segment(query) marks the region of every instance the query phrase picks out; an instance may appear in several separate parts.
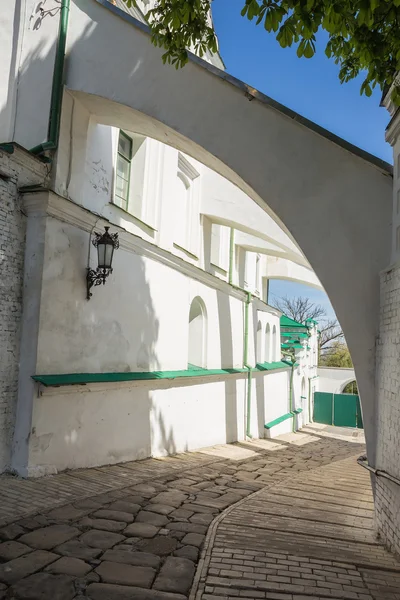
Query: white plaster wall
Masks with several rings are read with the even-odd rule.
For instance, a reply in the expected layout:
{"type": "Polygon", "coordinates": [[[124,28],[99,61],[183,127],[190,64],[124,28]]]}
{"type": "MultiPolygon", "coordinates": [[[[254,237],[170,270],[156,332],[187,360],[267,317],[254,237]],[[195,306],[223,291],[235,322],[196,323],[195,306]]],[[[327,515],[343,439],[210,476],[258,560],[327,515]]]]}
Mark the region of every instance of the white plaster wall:
{"type": "MultiPolygon", "coordinates": [[[[259,388],[264,387],[265,409],[265,419],[264,423],[270,422],[282,416],[290,411],[289,389],[291,369],[289,369],[274,374],[263,381],[256,376],[259,388]]],[[[265,430],[265,437],[272,438],[285,433],[292,431],[292,419],[288,419],[268,430],[265,430]]]]}
{"type": "MultiPolygon", "coordinates": [[[[241,367],[243,359],[243,302],[217,289],[210,287],[156,261],[121,248],[114,254],[114,271],[104,286],[93,289],[93,298],[88,302],[85,296],[85,271],[89,242],[89,233],[50,217],[47,221],[37,365],[37,374],[58,373],[165,370],[187,369],[187,363],[189,306],[194,297],[201,296],[207,311],[207,337],[206,366],[210,369],[225,367],[241,367]]],[[[93,266],[97,258],[92,247],[91,261],[93,266]]]]}
{"type": "MultiPolygon", "coordinates": [[[[15,2],[4,2],[2,8],[2,18],[6,13],[6,20],[4,28],[7,42],[6,59],[4,63],[2,55],[3,70],[9,70],[12,79],[8,97],[9,105],[8,121],[11,138],[7,136],[5,140],[11,139],[26,148],[30,148],[46,140],[47,134],[56,40],[59,25],[60,3],[55,0],[48,0],[43,7],[44,13],[40,13],[41,4],[36,0],[22,0],[15,2]],[[14,5],[14,15],[10,14],[14,5]],[[12,34],[12,43],[10,38],[12,34]]],[[[8,87],[9,81],[1,76],[0,80],[3,91],[0,95],[4,98],[4,87],[8,87]]]]}
{"type": "MultiPolygon", "coordinates": [[[[45,473],[60,471],[69,468],[81,468],[140,459],[150,456],[161,456],[244,439],[245,435],[247,404],[247,374],[205,377],[189,380],[163,380],[114,385],[110,384],[94,384],[90,386],[76,386],[57,389],[43,388],[41,393],[34,401],[34,406],[29,457],[30,472],[45,473]]],[[[251,436],[264,437],[264,423],[287,412],[288,371],[278,373],[256,374],[253,379],[253,396],[251,408],[251,436]]],[[[291,430],[291,420],[272,429],[272,437],[291,430]]]]}
{"type": "Polygon", "coordinates": [[[204,378],[188,381],[177,380],[169,381],[134,382],[130,384],[92,386],[90,391],[86,388],[65,388],[61,390],[47,390],[34,402],[33,427],[30,448],[30,467],[45,472],[53,472],[71,468],[87,467],[139,459],[151,456],[160,456],[242,439],[244,435],[244,421],[246,377],[242,376],[228,376],[225,381],[221,377],[204,378]]]}
{"type": "Polygon", "coordinates": [[[346,384],[355,380],[355,372],[353,368],[318,367],[319,385],[319,391],[331,393],[341,393],[346,384]]]}
{"type": "Polygon", "coordinates": [[[19,60],[19,55],[21,19],[20,14],[23,3],[12,1],[3,4],[0,16],[0,38],[2,42],[2,58],[0,62],[0,138],[4,141],[11,141],[13,132],[13,121],[15,106],[15,95],[17,68],[19,60]]]}

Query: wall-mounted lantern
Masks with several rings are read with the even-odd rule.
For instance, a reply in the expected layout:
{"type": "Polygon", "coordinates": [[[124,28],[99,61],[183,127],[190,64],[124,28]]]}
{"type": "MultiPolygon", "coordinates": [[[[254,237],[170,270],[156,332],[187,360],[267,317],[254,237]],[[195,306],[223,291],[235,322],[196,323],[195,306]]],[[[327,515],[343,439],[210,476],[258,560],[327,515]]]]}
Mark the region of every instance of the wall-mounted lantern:
{"type": "Polygon", "coordinates": [[[92,241],[93,245],[97,248],[98,264],[96,271],[88,267],[86,279],[87,283],[87,301],[91,298],[92,294],[90,291],[93,286],[104,285],[107,278],[113,270],[112,265],[114,250],[119,248],[119,244],[118,233],[110,234],[108,225],[107,227],[106,225],[104,234],[95,233],[95,237],[92,241]]]}

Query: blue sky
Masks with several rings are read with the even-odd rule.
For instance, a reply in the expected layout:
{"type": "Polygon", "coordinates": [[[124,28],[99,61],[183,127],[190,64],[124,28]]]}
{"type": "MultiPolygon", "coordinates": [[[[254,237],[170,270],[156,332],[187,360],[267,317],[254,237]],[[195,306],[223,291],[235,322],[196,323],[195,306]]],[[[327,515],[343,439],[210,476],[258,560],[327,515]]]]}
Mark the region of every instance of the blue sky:
{"type": "MultiPolygon", "coordinates": [[[[284,49],[280,47],[273,34],[268,34],[262,25],[258,26],[239,15],[245,0],[213,0],[213,18],[220,45],[220,51],[228,72],[311,120],[367,151],[387,161],[392,162],[391,146],[384,141],[384,132],[390,116],[385,109],[379,106],[381,95],[380,90],[376,88],[370,98],[360,95],[359,90],[363,77],[341,85],[338,78],[339,67],[324,54],[327,36],[324,32],[318,35],[316,55],[311,59],[297,58],[295,47],[284,49]]],[[[271,281],[270,292],[278,296],[287,295],[306,295],[316,302],[325,305],[332,316],[332,310],[326,295],[308,287],[288,282],[271,281]]]]}

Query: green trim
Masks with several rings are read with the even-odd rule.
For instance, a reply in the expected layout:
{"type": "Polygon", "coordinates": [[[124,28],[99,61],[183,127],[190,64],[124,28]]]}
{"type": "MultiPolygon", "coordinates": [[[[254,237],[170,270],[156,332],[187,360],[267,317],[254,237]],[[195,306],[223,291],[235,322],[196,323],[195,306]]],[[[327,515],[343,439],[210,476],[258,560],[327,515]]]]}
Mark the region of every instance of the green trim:
{"type": "Polygon", "coordinates": [[[301,349],[304,347],[299,343],[292,342],[288,343],[285,343],[281,344],[281,348],[287,349],[288,348],[292,348],[301,349]]]}
{"type": "Polygon", "coordinates": [[[186,253],[187,255],[196,260],[199,260],[198,256],[197,256],[188,250],[178,244],[174,243],[173,242],[173,247],[174,247],[186,253]]]}
{"type": "Polygon", "coordinates": [[[281,337],[285,338],[304,339],[309,339],[309,337],[310,337],[308,333],[297,332],[287,333],[283,332],[281,335],[281,337]]]}
{"type": "MultiPolygon", "coordinates": [[[[125,202],[125,208],[121,207],[115,201],[114,204],[126,212],[129,213],[128,209],[129,205],[130,193],[132,159],[133,153],[133,139],[129,136],[120,128],[117,149],[117,161],[115,174],[114,191],[113,196],[121,202],[125,202]],[[127,196],[128,197],[124,198],[116,193],[116,183],[118,175],[118,157],[127,162],[129,166],[128,172],[127,185],[127,196]],[[120,137],[125,138],[130,144],[129,157],[119,151],[119,143],[120,137]]],[[[119,177],[122,178],[120,174],[119,177]]]]}
{"type": "Polygon", "coordinates": [[[69,12],[70,8],[70,0],[61,0],[59,29],[54,66],[48,129],[48,140],[32,148],[30,152],[36,155],[39,155],[48,150],[56,150],[58,146],[60,130],[61,113],[63,94],[63,80],[65,60],[66,41],[67,37],[69,12]]]}
{"type": "Polygon", "coordinates": [[[14,147],[13,143],[1,143],[0,146],[0,150],[5,152],[9,154],[13,154],[14,152],[14,147]]]}
{"type": "Polygon", "coordinates": [[[273,420],[268,423],[267,422],[264,426],[265,429],[270,429],[274,426],[275,426],[288,419],[293,418],[293,414],[294,413],[290,412],[286,414],[273,420]]]}
{"type": "Polygon", "coordinates": [[[168,371],[142,372],[104,373],[83,373],[67,374],[45,375],[33,375],[32,379],[46,386],[53,386],[82,385],[94,383],[112,383],[132,381],[154,380],[161,379],[172,379],[222,375],[232,375],[245,373],[249,370],[243,368],[235,369],[205,369],[193,367],[186,370],[168,371]]]}
{"type": "Polygon", "coordinates": [[[283,368],[287,369],[292,365],[288,365],[288,363],[284,361],[277,361],[279,362],[263,363],[257,363],[255,369],[253,370],[258,371],[269,371],[281,369],[283,368]]]}
{"type": "MultiPolygon", "coordinates": [[[[265,424],[264,427],[266,429],[271,429],[272,427],[277,425],[284,421],[294,417],[297,414],[301,413],[303,410],[302,408],[298,408],[280,417],[276,418],[276,419],[265,424]]],[[[294,418],[293,421],[294,423],[294,418]]]]}
{"type": "Polygon", "coordinates": [[[224,276],[228,275],[228,271],[225,269],[211,262],[210,263],[210,267],[211,267],[224,276]]]}
{"type": "Polygon", "coordinates": [[[306,329],[305,325],[290,318],[283,314],[280,318],[280,324],[281,328],[301,328],[306,329]]]}

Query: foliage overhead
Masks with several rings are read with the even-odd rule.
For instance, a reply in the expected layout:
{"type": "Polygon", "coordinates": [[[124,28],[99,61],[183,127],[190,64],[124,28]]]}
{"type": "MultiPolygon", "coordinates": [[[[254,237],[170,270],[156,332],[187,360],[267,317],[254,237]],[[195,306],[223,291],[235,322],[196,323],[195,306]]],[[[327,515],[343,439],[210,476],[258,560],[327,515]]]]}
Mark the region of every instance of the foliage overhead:
{"type": "MultiPolygon", "coordinates": [[[[370,96],[376,84],[382,89],[394,82],[396,74],[400,69],[400,0],[243,0],[244,4],[241,14],[272,33],[283,48],[297,44],[297,57],[311,58],[317,50],[316,33],[324,29],[328,34],[328,41],[325,50],[326,55],[334,60],[340,67],[339,78],[342,83],[351,80],[361,73],[365,76],[359,93],[370,96]]],[[[157,0],[155,6],[147,14],[154,44],[165,49],[163,60],[180,68],[188,61],[188,48],[202,57],[208,51],[217,52],[217,41],[210,17],[211,0],[157,0]]],[[[400,104],[400,88],[395,86],[391,97],[396,104],[400,104]]],[[[124,0],[129,6],[136,0],[124,0]]]]}
{"type": "Polygon", "coordinates": [[[321,305],[313,303],[308,297],[291,297],[285,296],[275,300],[273,304],[278,310],[300,323],[304,323],[308,319],[313,319],[319,323],[318,328],[320,332],[319,343],[320,351],[324,352],[334,340],[338,340],[344,337],[337,319],[326,319],[327,314],[325,308],[321,305]]]}

